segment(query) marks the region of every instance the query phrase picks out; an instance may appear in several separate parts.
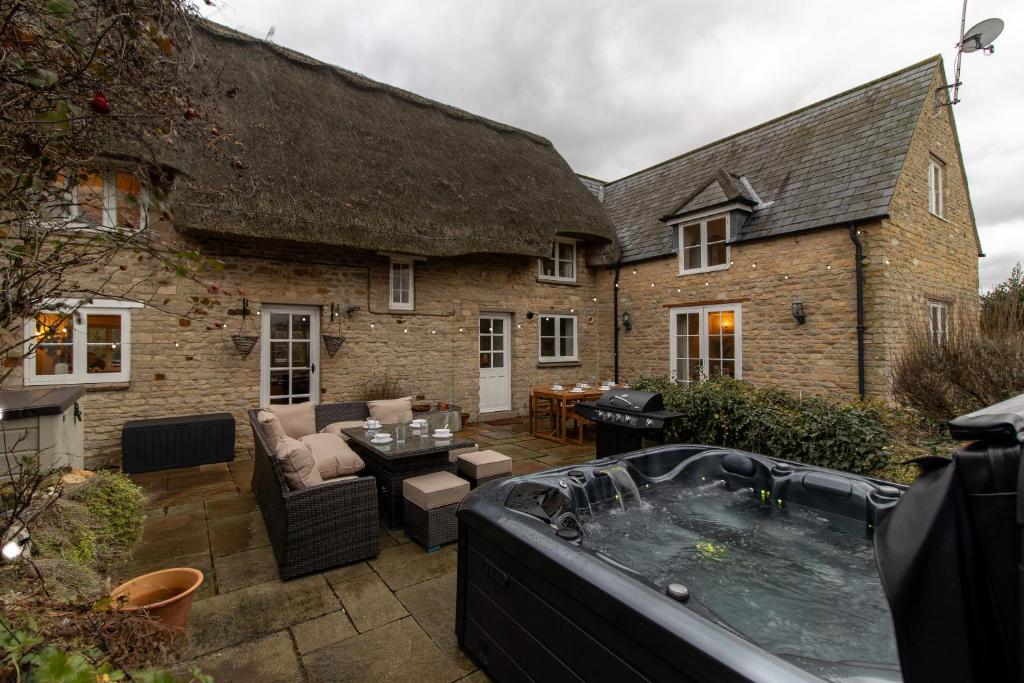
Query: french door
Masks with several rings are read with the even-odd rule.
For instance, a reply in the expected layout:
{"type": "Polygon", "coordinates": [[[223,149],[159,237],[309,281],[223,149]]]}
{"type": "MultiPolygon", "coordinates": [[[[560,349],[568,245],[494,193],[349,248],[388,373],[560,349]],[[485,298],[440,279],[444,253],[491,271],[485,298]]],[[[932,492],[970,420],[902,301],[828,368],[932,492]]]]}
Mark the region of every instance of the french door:
{"type": "Polygon", "coordinates": [[[293,404],[319,400],[319,378],[318,371],[320,330],[319,325],[319,309],[310,307],[262,306],[260,404],[293,404]]]}
{"type": "Polygon", "coordinates": [[[670,309],[670,373],[673,380],[686,384],[717,376],[728,376],[738,378],[742,376],[741,309],[739,304],[677,308],[670,309]]]}
{"type": "Polygon", "coordinates": [[[509,344],[511,321],[511,316],[507,314],[483,314],[479,320],[479,413],[511,410],[511,382],[509,344]]]}

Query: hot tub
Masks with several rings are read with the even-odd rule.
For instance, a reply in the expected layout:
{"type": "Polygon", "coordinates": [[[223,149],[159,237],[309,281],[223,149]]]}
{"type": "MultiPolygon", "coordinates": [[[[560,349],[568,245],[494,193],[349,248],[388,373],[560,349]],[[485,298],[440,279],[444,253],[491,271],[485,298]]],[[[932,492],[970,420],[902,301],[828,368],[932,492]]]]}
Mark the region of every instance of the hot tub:
{"type": "Polygon", "coordinates": [[[624,456],[500,481],[473,491],[459,511],[459,556],[456,630],[462,647],[497,681],[901,681],[891,616],[875,566],[872,538],[874,526],[898,501],[904,488],[880,481],[723,448],[671,444],[624,456]]]}

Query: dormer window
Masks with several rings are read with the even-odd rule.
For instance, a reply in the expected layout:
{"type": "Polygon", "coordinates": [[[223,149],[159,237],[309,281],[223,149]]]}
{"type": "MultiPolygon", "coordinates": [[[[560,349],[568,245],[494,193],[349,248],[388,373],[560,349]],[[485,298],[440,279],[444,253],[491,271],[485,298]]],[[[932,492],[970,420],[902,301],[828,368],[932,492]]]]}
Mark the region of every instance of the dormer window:
{"type": "Polygon", "coordinates": [[[729,215],[720,215],[678,225],[679,239],[679,275],[729,268],[730,248],[728,244],[729,234],[729,215]]]}
{"type": "Polygon", "coordinates": [[[576,240],[560,238],[555,240],[552,244],[550,257],[539,259],[539,268],[538,279],[559,282],[576,282],[577,278],[576,257],[576,240]]]}
{"type": "Polygon", "coordinates": [[[146,227],[148,196],[144,187],[134,175],[121,171],[82,172],[76,184],[71,187],[68,198],[68,215],[74,225],[85,228],[99,228],[129,230],[138,230],[146,227]]]}

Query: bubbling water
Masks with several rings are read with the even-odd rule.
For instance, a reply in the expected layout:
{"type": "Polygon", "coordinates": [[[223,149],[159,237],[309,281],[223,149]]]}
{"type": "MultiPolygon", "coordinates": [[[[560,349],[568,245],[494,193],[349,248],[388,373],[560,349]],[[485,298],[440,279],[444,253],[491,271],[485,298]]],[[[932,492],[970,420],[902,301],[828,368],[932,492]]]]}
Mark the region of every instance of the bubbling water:
{"type": "Polygon", "coordinates": [[[873,548],[862,523],[822,516],[812,509],[791,505],[779,509],[759,503],[753,490],[729,491],[721,481],[701,486],[662,484],[644,490],[644,505],[624,510],[618,506],[601,508],[585,527],[588,548],[639,572],[662,591],[672,582],[689,587],[692,607],[767,650],[818,676],[834,681],[899,681],[900,675],[890,611],[876,570],[873,548]]]}

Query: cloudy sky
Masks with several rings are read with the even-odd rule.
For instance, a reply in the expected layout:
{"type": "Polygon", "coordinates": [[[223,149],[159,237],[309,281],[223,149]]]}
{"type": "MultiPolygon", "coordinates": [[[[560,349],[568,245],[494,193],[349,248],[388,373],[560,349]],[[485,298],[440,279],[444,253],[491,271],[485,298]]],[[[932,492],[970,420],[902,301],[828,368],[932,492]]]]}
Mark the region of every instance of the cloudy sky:
{"type": "MultiPolygon", "coordinates": [[[[261,38],[271,34],[275,42],[388,83],[548,137],[578,172],[612,180],[941,52],[951,81],[961,10],[960,0],[919,0],[805,3],[801,0],[718,0],[712,3],[689,0],[385,0],[213,0],[218,4],[203,10],[208,17],[261,38]]],[[[1024,260],[1024,127],[1011,123],[1024,113],[1024,3],[1019,0],[970,0],[967,25],[996,15],[1008,25],[992,56],[973,53],[963,59],[961,99],[955,110],[975,211],[986,256],[980,263],[983,289],[1006,278],[1014,263],[1024,260]]]]}

